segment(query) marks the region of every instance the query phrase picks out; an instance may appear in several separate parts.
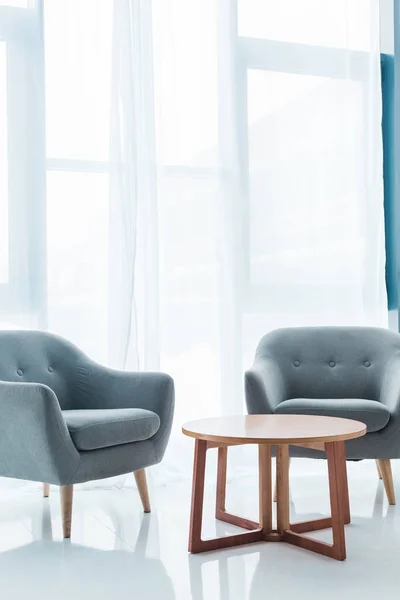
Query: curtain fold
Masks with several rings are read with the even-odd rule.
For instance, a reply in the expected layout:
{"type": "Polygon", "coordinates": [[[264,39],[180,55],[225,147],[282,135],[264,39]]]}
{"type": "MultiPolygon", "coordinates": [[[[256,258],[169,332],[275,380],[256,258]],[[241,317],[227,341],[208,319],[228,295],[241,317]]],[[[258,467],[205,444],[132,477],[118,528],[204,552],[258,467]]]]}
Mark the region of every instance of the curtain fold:
{"type": "Polygon", "coordinates": [[[157,200],[153,84],[151,4],[148,0],[119,0],[114,3],[113,20],[110,149],[110,184],[109,203],[110,225],[108,330],[109,334],[109,364],[121,369],[157,369],[159,365],[158,280],[157,200]]]}

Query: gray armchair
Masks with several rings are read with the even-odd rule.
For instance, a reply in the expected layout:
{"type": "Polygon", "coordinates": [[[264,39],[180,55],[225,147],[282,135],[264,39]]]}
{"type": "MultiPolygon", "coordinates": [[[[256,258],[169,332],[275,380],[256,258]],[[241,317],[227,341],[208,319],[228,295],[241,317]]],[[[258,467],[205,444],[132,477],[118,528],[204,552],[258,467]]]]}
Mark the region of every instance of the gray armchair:
{"type": "Polygon", "coordinates": [[[111,370],[94,363],[70,343],[51,334],[33,331],[1,331],[0,336],[0,476],[45,482],[44,495],[48,496],[49,484],[60,485],[64,536],[70,538],[73,484],[134,472],[145,512],[149,512],[150,508],[144,469],[162,460],[170,434],[174,408],[174,387],[172,379],[167,375],[159,373],[130,373],[111,370]]]}
{"type": "MultiPolygon", "coordinates": [[[[246,372],[245,379],[247,408],[250,414],[302,414],[323,415],[350,418],[364,422],[367,426],[367,436],[346,442],[347,459],[377,459],[378,475],[383,479],[389,503],[395,504],[390,459],[400,458],[400,335],[384,329],[361,327],[311,327],[281,329],[272,332],[263,337],[258,346],[253,366],[246,372]]],[[[291,447],[291,456],[318,458],[325,458],[324,454],[318,451],[299,447],[291,447]]]]}

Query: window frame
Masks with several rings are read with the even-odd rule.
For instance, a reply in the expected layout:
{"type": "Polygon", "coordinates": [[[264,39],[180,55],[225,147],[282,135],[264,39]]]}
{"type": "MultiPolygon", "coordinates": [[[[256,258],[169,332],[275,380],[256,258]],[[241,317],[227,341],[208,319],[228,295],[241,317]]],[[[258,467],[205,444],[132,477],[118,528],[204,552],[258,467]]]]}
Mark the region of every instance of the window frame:
{"type": "Polygon", "coordinates": [[[241,270],[237,277],[242,283],[241,295],[244,309],[250,312],[258,312],[259,308],[263,306],[265,296],[273,292],[270,286],[251,282],[250,248],[250,202],[249,179],[248,122],[247,100],[248,88],[248,71],[253,70],[274,72],[339,79],[351,79],[357,81],[367,81],[367,64],[368,56],[364,51],[352,50],[352,71],[348,71],[348,65],[343,59],[348,55],[348,51],[338,48],[311,46],[301,43],[282,42],[273,40],[252,38],[237,35],[236,41],[237,49],[236,82],[237,106],[242,107],[241,113],[238,113],[237,134],[240,141],[240,163],[242,187],[242,196],[245,208],[242,212],[241,233],[240,238],[242,242],[241,254],[244,258],[237,268],[241,270]],[[321,55],[326,58],[321,61],[321,55]]]}
{"type": "MultiPolygon", "coordinates": [[[[46,175],[49,170],[97,173],[109,173],[109,161],[80,160],[47,157],[45,151],[45,116],[43,0],[32,1],[29,8],[0,6],[0,39],[7,41],[7,68],[8,76],[7,107],[19,106],[21,97],[37,100],[32,105],[27,101],[24,107],[24,120],[32,125],[22,137],[20,130],[21,114],[13,114],[8,121],[8,154],[25,158],[24,174],[12,167],[9,173],[9,283],[0,284],[0,309],[7,315],[25,311],[37,313],[39,326],[46,326],[46,175]],[[26,71],[37,74],[36,80],[22,76],[26,71]],[[21,223],[25,224],[25,236],[21,236],[21,223]],[[17,54],[24,47],[24,59],[17,54]],[[19,72],[21,77],[14,77],[14,72],[19,72]]],[[[225,119],[225,108],[230,105],[230,113],[236,120],[236,134],[239,154],[235,159],[239,165],[238,180],[228,185],[239,187],[238,198],[224,208],[234,215],[230,223],[236,223],[232,236],[242,251],[243,260],[234,267],[235,291],[241,288],[238,283],[246,282],[245,290],[240,292],[246,305],[251,294],[249,256],[248,151],[247,146],[247,70],[254,69],[342,77],[336,66],[341,49],[325,48],[238,36],[237,0],[219,0],[219,44],[232,52],[230,68],[234,70],[234,90],[224,89],[223,72],[226,66],[221,59],[218,71],[219,99],[219,119],[225,119]],[[326,53],[326,69],[320,70],[320,53],[326,53]],[[312,66],[312,55],[319,54],[319,66],[312,66]],[[240,204],[247,196],[246,211],[240,204]],[[268,48],[274,48],[274,53],[268,53],[268,48]],[[226,97],[232,92],[233,98],[226,97]]],[[[399,0],[394,0],[395,63],[391,82],[384,78],[382,82],[383,106],[384,179],[387,264],[386,273],[390,307],[398,306],[397,295],[400,279],[397,267],[400,262],[400,244],[394,244],[393,239],[400,230],[397,203],[400,174],[400,167],[395,164],[394,158],[400,151],[397,147],[400,136],[400,119],[395,117],[389,94],[400,98],[400,15],[399,0]],[[388,115],[395,121],[395,140],[390,139],[390,128],[385,125],[388,115]]],[[[222,165],[218,168],[186,167],[182,165],[158,165],[159,177],[190,177],[212,179],[220,177],[223,181],[232,176],[228,165],[222,165]]],[[[224,137],[224,128],[220,126],[219,145],[226,146],[231,142],[224,137]]],[[[12,156],[8,166],[19,163],[12,156]]]]}

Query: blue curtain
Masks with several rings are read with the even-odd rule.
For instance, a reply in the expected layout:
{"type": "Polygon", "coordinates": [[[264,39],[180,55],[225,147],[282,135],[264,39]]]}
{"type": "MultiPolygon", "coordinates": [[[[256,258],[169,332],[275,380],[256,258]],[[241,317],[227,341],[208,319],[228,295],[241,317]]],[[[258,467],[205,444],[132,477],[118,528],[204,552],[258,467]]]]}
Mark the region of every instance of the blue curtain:
{"type": "Polygon", "coordinates": [[[398,305],[397,280],[396,267],[396,220],[395,216],[396,212],[395,199],[395,171],[394,96],[394,56],[387,54],[381,54],[381,61],[382,95],[382,121],[383,155],[384,198],[386,253],[386,283],[388,299],[388,310],[397,309],[398,305]]]}

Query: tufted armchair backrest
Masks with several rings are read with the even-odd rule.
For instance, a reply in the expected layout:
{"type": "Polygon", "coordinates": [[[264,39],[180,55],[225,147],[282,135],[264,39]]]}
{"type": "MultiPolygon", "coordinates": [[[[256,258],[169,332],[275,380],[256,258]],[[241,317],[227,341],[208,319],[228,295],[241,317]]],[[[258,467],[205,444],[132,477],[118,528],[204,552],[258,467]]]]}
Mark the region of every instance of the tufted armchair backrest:
{"type": "Polygon", "coordinates": [[[358,398],[378,400],[385,367],[396,353],[400,353],[400,335],[384,329],[361,327],[307,327],[303,328],[290,328],[276,330],[264,336],[257,347],[255,363],[261,367],[266,360],[277,364],[282,377],[286,399],[295,398],[358,398]]]}
{"type": "Polygon", "coordinates": [[[82,355],[79,350],[67,341],[48,333],[36,331],[0,331],[0,380],[10,382],[31,382],[44,384],[51,388],[57,396],[62,409],[76,408],[76,376],[82,355]]]}

